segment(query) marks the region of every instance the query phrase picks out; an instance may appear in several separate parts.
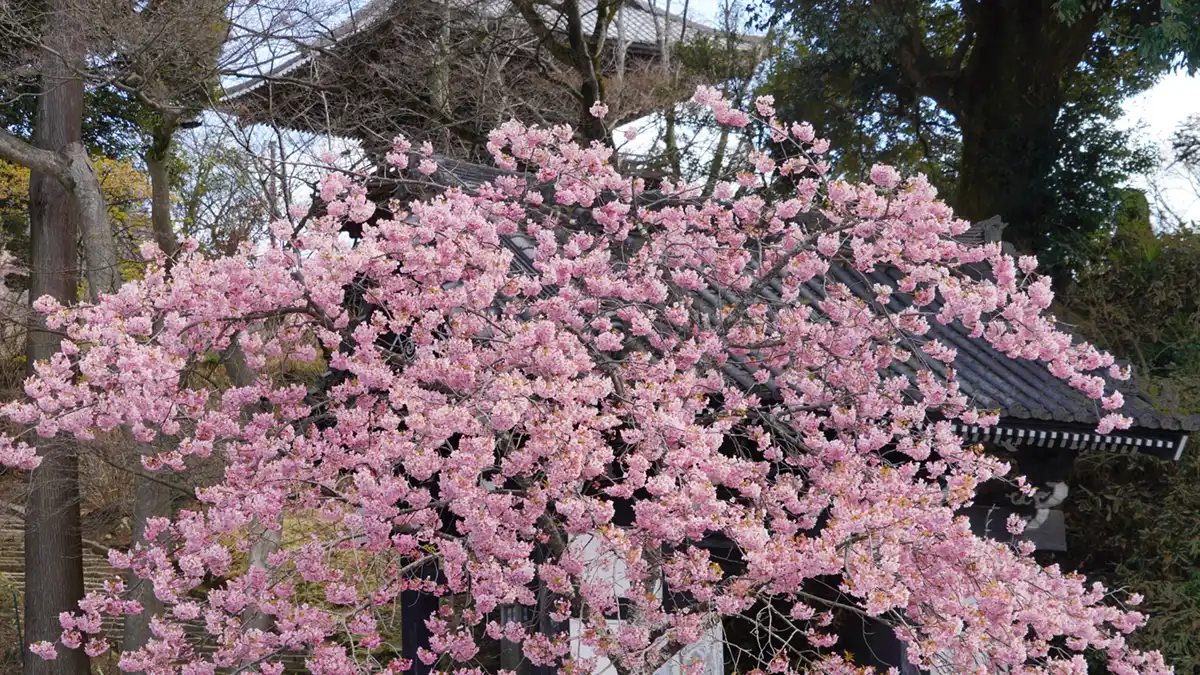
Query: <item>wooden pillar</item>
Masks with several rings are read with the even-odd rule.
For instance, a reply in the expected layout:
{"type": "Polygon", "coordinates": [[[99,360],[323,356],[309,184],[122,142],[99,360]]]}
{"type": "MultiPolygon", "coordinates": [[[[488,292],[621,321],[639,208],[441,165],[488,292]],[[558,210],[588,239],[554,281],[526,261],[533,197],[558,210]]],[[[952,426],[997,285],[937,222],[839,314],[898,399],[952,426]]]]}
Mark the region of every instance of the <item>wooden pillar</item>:
{"type": "MultiPolygon", "coordinates": [[[[521,645],[505,639],[501,641],[500,654],[500,668],[520,674],[522,664],[524,659],[521,645]]],[[[502,626],[511,622],[524,623],[524,606],[517,604],[503,605],[499,608],[499,622],[502,626]]]]}
{"type": "MultiPolygon", "coordinates": [[[[413,675],[429,675],[433,670],[433,666],[424,664],[418,657],[418,650],[422,648],[429,649],[430,631],[425,622],[437,612],[439,605],[439,599],[435,594],[414,590],[405,590],[400,595],[401,610],[402,658],[412,661],[412,668],[407,672],[413,675]]],[[[441,575],[436,563],[428,563],[417,571],[417,578],[441,581],[441,575]]]]}
{"type": "MultiPolygon", "coordinates": [[[[539,633],[549,637],[568,632],[569,626],[567,622],[556,622],[550,615],[554,608],[554,595],[539,578],[537,582],[537,602],[535,619],[539,633]]],[[[530,666],[528,675],[557,675],[558,671],[557,666],[530,666]]],[[[540,564],[549,558],[549,549],[544,545],[540,544],[535,547],[533,553],[534,563],[540,564]]]]}

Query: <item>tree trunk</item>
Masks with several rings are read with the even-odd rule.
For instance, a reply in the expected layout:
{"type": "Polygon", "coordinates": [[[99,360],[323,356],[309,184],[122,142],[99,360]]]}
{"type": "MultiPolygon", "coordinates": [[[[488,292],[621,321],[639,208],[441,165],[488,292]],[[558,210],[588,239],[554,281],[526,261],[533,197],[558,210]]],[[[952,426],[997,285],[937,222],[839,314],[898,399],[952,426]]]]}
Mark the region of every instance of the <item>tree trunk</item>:
{"type": "Polygon", "coordinates": [[[1046,243],[1045,219],[1053,209],[1054,201],[1047,178],[1059,156],[1054,130],[1055,109],[1014,110],[1010,104],[1001,108],[998,101],[986,101],[977,106],[976,114],[965,118],[961,126],[963,138],[959,180],[955,198],[956,215],[976,222],[997,215],[1008,225],[1003,238],[1023,254],[1042,251],[1046,243]]]}
{"type": "MultiPolygon", "coordinates": [[[[154,131],[152,144],[144,156],[151,182],[151,220],[157,246],[168,256],[168,264],[179,248],[171,220],[170,209],[169,175],[167,166],[174,125],[168,122],[154,131]]],[[[149,545],[146,535],[146,521],[153,517],[166,517],[170,515],[170,488],[163,483],[147,477],[142,466],[135,466],[133,515],[132,520],[132,547],[149,545]]],[[[125,617],[121,646],[123,651],[132,651],[143,647],[151,636],[149,625],[151,618],[164,614],[164,605],[154,594],[153,584],[137,577],[130,570],[127,583],[132,592],[132,597],[142,605],[143,612],[125,617]]],[[[137,463],[138,455],[134,454],[132,461],[137,463]]],[[[156,449],[151,447],[146,450],[152,452],[156,449]]]]}
{"type": "MultiPolygon", "coordinates": [[[[58,642],[61,637],[60,612],[76,612],[84,593],[79,501],[78,460],[72,443],[56,439],[44,439],[40,441],[41,466],[29,473],[24,540],[26,645],[42,641],[58,642]]],[[[57,178],[36,170],[30,178],[31,302],[47,294],[63,303],[75,302],[78,284],[78,240],[80,213],[76,200],[57,178]]],[[[50,0],[41,92],[33,140],[39,148],[57,151],[82,140],[83,81],[73,71],[72,64],[82,62],[81,31],[64,0],[50,0]],[[64,63],[54,52],[71,61],[64,63]]],[[[59,648],[57,660],[47,661],[26,653],[23,672],[27,675],[88,675],[90,663],[84,651],[59,648]]],[[[28,333],[26,354],[28,366],[51,357],[59,350],[60,336],[44,329],[44,321],[36,315],[28,333]]]]}
{"type": "MultiPolygon", "coordinates": [[[[149,544],[145,534],[147,518],[170,515],[170,487],[161,482],[148,479],[143,474],[144,469],[139,466],[135,479],[134,509],[132,519],[132,544],[149,544]]],[[[152,583],[138,578],[130,571],[127,582],[132,597],[144,607],[142,613],[126,616],[123,628],[121,647],[123,651],[132,651],[143,647],[150,637],[149,623],[151,617],[163,615],[164,604],[155,597],[152,583]]]]}
{"type": "Polygon", "coordinates": [[[173,123],[165,129],[156,129],[154,135],[154,140],[143,158],[146,163],[146,169],[150,174],[150,221],[154,227],[155,242],[169,258],[179,251],[179,241],[175,236],[175,228],[170,221],[170,175],[167,170],[167,162],[170,156],[170,145],[175,132],[173,123]]]}
{"type": "MultiPolygon", "coordinates": [[[[427,620],[433,617],[438,610],[440,602],[438,596],[418,590],[409,589],[400,592],[401,657],[412,661],[412,667],[408,672],[414,675],[429,675],[435,668],[421,661],[418,655],[421,649],[429,649],[429,640],[431,632],[426,624],[427,620]]],[[[428,561],[413,572],[413,578],[436,580],[440,583],[444,582],[439,570],[437,561],[428,561]]]]}
{"type": "Polygon", "coordinates": [[[603,120],[592,115],[590,109],[593,104],[604,102],[606,98],[606,88],[603,74],[599,65],[599,54],[602,49],[608,24],[616,14],[598,4],[591,40],[585,33],[579,0],[567,0],[564,4],[567,27],[567,37],[577,73],[582,79],[580,100],[582,109],[579,131],[585,141],[608,142],[608,133],[603,120]]]}
{"type": "Polygon", "coordinates": [[[602,142],[608,142],[608,133],[604,121],[591,114],[591,108],[594,103],[603,102],[606,98],[603,76],[592,69],[588,74],[581,87],[580,133],[585,142],[597,141],[602,142]]]}
{"type": "Polygon", "coordinates": [[[671,104],[665,112],[665,132],[664,136],[665,150],[665,157],[669,174],[673,180],[678,181],[682,178],[680,151],[678,147],[677,132],[677,113],[675,104],[671,104]]]}
{"type": "MultiPolygon", "coordinates": [[[[259,568],[270,574],[269,556],[280,548],[283,523],[277,523],[275,530],[263,523],[256,517],[252,521],[250,527],[250,536],[254,539],[248,557],[248,565],[253,568],[259,568]]],[[[227,351],[225,363],[225,367],[232,384],[239,387],[249,386],[254,380],[254,372],[246,365],[245,356],[236,340],[227,351]]],[[[272,617],[260,612],[247,610],[243,616],[244,627],[268,631],[273,625],[272,617]]]]}
{"type": "Polygon", "coordinates": [[[448,3],[443,3],[440,18],[441,24],[437,31],[437,37],[431,49],[433,62],[430,85],[430,98],[434,113],[438,117],[433,121],[439,125],[449,124],[451,120],[451,55],[449,45],[451,37],[450,16],[450,8],[448,3]]]}
{"type": "MultiPolygon", "coordinates": [[[[282,526],[278,524],[278,529],[272,529],[262,524],[256,517],[251,524],[251,535],[254,539],[248,558],[248,563],[250,567],[264,570],[269,576],[271,569],[269,562],[269,556],[278,550],[281,544],[282,526]]],[[[258,611],[246,613],[243,617],[243,624],[245,628],[257,629],[265,632],[271,630],[274,624],[271,616],[258,611]]]]}
{"type": "Polygon", "coordinates": [[[16,138],[0,127],[0,158],[22,165],[49,180],[54,179],[61,188],[58,193],[62,199],[74,200],[72,220],[77,240],[81,241],[86,261],[86,278],[90,299],[95,303],[101,293],[115,292],[121,284],[115,238],[111,229],[107,211],[107,205],[101,186],[81,141],[77,140],[51,147],[39,147],[40,141],[32,145],[16,138]]]}
{"type": "Polygon", "coordinates": [[[1063,22],[1051,2],[986,2],[978,4],[975,41],[960,81],[949,90],[935,93],[939,103],[957,117],[963,138],[955,205],[959,216],[978,221],[998,214],[1008,225],[1004,237],[1023,253],[1040,252],[1047,242],[1045,225],[1055,200],[1047,181],[1062,152],[1062,141],[1056,137],[1055,123],[1062,107],[1066,80],[1085,54],[1104,8],[1090,8],[1072,22],[1063,22]]]}
{"type": "Polygon", "coordinates": [[[705,198],[710,197],[715,189],[716,184],[720,180],[725,161],[725,157],[728,150],[729,133],[729,127],[725,125],[721,125],[719,132],[717,145],[712,157],[709,162],[709,168],[704,190],[703,194],[705,198]]]}
{"type": "Polygon", "coordinates": [[[107,205],[101,186],[82,143],[73,143],[64,149],[71,193],[78,205],[81,241],[86,263],[86,276],[89,300],[98,303],[101,293],[115,293],[122,285],[116,242],[108,216],[107,205]]]}

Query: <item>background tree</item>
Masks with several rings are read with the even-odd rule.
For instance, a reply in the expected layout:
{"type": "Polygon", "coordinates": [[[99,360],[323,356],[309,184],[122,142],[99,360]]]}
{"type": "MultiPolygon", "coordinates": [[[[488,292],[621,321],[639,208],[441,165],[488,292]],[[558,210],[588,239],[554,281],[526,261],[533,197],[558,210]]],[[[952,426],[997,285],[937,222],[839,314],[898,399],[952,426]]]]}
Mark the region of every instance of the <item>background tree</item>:
{"type": "Polygon", "coordinates": [[[1144,177],[1150,202],[1151,213],[1155,227],[1161,231],[1176,231],[1195,230],[1200,223],[1196,216],[1180,209],[1180,204],[1189,205],[1200,199],[1200,115],[1189,117],[1174,133],[1171,140],[1172,158],[1157,170],[1144,177]]]}
{"type": "MultiPolygon", "coordinates": [[[[82,144],[84,84],[79,72],[85,63],[84,19],[66,0],[55,0],[46,4],[48,18],[41,42],[40,93],[31,146],[0,130],[0,158],[30,167],[30,299],[48,296],[64,304],[74,304],[77,292],[77,238],[88,221],[93,231],[108,227],[106,207],[82,144]]],[[[25,626],[26,640],[45,639],[56,632],[57,617],[82,601],[84,591],[79,507],[78,460],[73,445],[52,440],[44,444],[45,464],[30,475],[25,510],[25,626]]],[[[60,339],[36,317],[27,334],[27,371],[32,374],[34,364],[58,354],[60,339]]],[[[38,663],[26,658],[23,668],[26,675],[61,673],[65,675],[87,675],[89,668],[87,653],[65,653],[59,664],[38,663]]],[[[100,290],[117,286],[105,282],[116,268],[102,269],[106,261],[94,258],[89,261],[89,286],[97,298],[100,290]]]]}
{"type": "MultiPolygon", "coordinates": [[[[1145,595],[1147,611],[1155,617],[1133,640],[1142,647],[1161,650],[1182,674],[1200,673],[1200,634],[1200,529],[1200,454],[1187,451],[1180,462],[1164,462],[1132,456],[1080,457],[1071,476],[1071,497],[1066,504],[1069,550],[1053,559],[1071,569],[1082,569],[1113,586],[1127,587],[1145,595]]],[[[1061,298],[1066,320],[1136,366],[1137,386],[1151,395],[1161,408],[1183,414],[1200,414],[1200,233],[1187,227],[1155,232],[1149,202],[1140,191],[1128,190],[1117,214],[1115,232],[1094,242],[1086,264],[1079,268],[1077,283],[1066,286],[1061,298]]]]}
{"type": "Polygon", "coordinates": [[[808,119],[841,139],[840,154],[853,157],[846,170],[863,170],[876,160],[897,162],[927,171],[964,216],[978,220],[998,214],[1010,225],[1005,236],[1021,250],[1038,252],[1054,265],[1066,264],[1063,238],[1087,237],[1105,225],[1094,214],[1111,214],[1117,198],[1114,190],[1120,179],[1139,168],[1121,136],[1110,127],[1121,99],[1146,88],[1182,58],[1191,69],[1197,66],[1200,18],[1195,3],[1128,0],[1084,2],[973,0],[949,3],[899,0],[883,2],[780,0],[759,5],[761,19],[792,31],[794,43],[771,85],[793,116],[808,119]],[[1098,150],[1108,175],[1090,174],[1098,150]]]}
{"type": "MultiPolygon", "coordinates": [[[[7,78],[4,89],[23,99],[29,88],[29,72],[40,74],[31,144],[6,129],[0,129],[0,158],[30,168],[30,301],[48,295],[68,305],[76,299],[77,242],[81,242],[89,297],[116,290],[121,282],[121,259],[105,195],[82,142],[88,88],[121,92],[118,101],[132,103],[120,116],[137,119],[137,111],[157,116],[147,129],[153,141],[145,161],[151,177],[151,223],[158,238],[172,239],[163,160],[181,110],[197,110],[200,102],[194,92],[204,87],[196,82],[213,78],[220,46],[225,4],[200,6],[166,2],[125,6],[85,0],[59,0],[45,4],[19,3],[4,6],[0,26],[9,40],[3,56],[6,61],[26,68],[7,78]],[[171,97],[196,99],[180,107],[171,97]],[[181,89],[180,80],[187,80],[191,88],[181,89]]],[[[59,444],[44,468],[32,474],[26,505],[25,621],[30,639],[53,633],[60,614],[81,599],[83,590],[80,544],[78,469],[75,446],[59,444]]],[[[28,364],[48,359],[57,350],[57,339],[34,326],[29,332],[28,364]]],[[[67,654],[56,672],[87,672],[86,654],[67,654]]],[[[152,513],[138,508],[138,524],[161,511],[164,493],[156,483],[154,495],[152,513]]],[[[46,664],[27,659],[26,672],[48,672],[46,664]]],[[[5,120],[19,131],[20,107],[5,120]]]]}
{"type": "MultiPolygon", "coordinates": [[[[639,127],[636,148],[617,137],[617,147],[624,161],[640,175],[675,180],[702,181],[710,193],[718,180],[732,178],[736,172],[751,168],[748,152],[760,140],[752,137],[753,131],[715,124],[704,107],[685,102],[671,105],[634,123],[639,127]]],[[[721,2],[713,30],[695,34],[671,47],[668,76],[661,86],[672,91],[695,87],[697,83],[712,84],[738,106],[748,106],[756,92],[763,67],[776,45],[772,36],[746,36],[745,29],[747,15],[745,5],[734,1],[721,2]]],[[[680,97],[676,95],[661,97],[669,101],[680,97]]]]}
{"type": "Polygon", "coordinates": [[[579,131],[589,140],[607,141],[608,135],[603,120],[589,112],[593,104],[605,102],[606,97],[606,82],[603,59],[610,27],[621,6],[621,0],[597,0],[589,31],[585,23],[579,0],[563,0],[549,18],[539,11],[541,3],[534,0],[514,0],[514,4],[539,41],[539,46],[561,65],[570,69],[579,83],[577,91],[570,91],[579,104],[579,131]]]}
{"type": "MultiPolygon", "coordinates": [[[[96,172],[108,211],[109,218],[117,240],[122,260],[133,260],[136,256],[134,247],[152,233],[150,215],[151,186],[149,177],[130,159],[112,159],[94,154],[90,160],[96,172]]],[[[21,165],[0,161],[0,220],[5,224],[6,246],[25,266],[29,264],[28,230],[30,170],[21,165]]]]}
{"type": "Polygon", "coordinates": [[[222,129],[198,129],[183,136],[172,172],[173,187],[173,221],[180,236],[195,240],[202,249],[217,255],[233,255],[241,245],[263,241],[269,237],[267,223],[287,209],[278,196],[287,189],[287,177],[277,177],[269,165],[264,172],[263,160],[269,164],[272,154],[278,163],[284,163],[279,153],[271,150],[251,152],[226,135],[222,129]]]}
{"type": "MultiPolygon", "coordinates": [[[[482,0],[448,3],[419,0],[400,0],[387,3],[357,3],[348,17],[345,4],[314,2],[309,12],[296,11],[290,30],[282,31],[265,21],[235,21],[235,34],[269,36],[271,58],[247,58],[224,71],[243,79],[229,88],[224,107],[246,122],[259,122],[283,128],[354,138],[380,162],[396,133],[403,133],[415,143],[429,141],[451,156],[469,159],[487,158],[487,132],[514,116],[551,125],[565,122],[603,139],[605,122],[587,113],[601,89],[612,112],[608,124],[637,118],[663,105],[662,43],[679,39],[683,23],[678,16],[668,21],[662,4],[621,2],[541,2],[495,3],[482,0]]],[[[674,6],[676,16],[686,6],[674,6]]]]}

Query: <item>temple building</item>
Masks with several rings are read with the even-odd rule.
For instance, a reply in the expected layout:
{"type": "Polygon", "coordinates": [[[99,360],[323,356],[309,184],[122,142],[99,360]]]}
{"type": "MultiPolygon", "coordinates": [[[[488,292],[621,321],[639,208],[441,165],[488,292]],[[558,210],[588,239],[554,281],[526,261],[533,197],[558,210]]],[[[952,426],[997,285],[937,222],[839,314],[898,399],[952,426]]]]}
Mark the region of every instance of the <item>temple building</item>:
{"type": "MultiPolygon", "coordinates": [[[[577,81],[547,53],[546,40],[564,40],[571,22],[544,4],[535,5],[551,34],[538,36],[512,0],[373,0],[322,39],[258,76],[228,88],[223,105],[247,124],[259,123],[358,140],[369,155],[382,156],[397,133],[416,141],[429,140],[446,151],[431,182],[472,190],[503,173],[481,163],[488,130],[511,117],[546,124],[578,122],[577,81]]],[[[1031,499],[1003,490],[983,494],[965,512],[977,534],[1010,541],[1005,521],[1015,512],[1029,521],[1024,535],[1043,551],[1065,551],[1066,536],[1061,505],[1070,495],[1068,477],[1075,459],[1084,453],[1141,453],[1178,461],[1200,420],[1163,413],[1152,401],[1125,385],[1125,414],[1134,419],[1131,428],[1102,435],[1096,431],[1102,413],[1098,403],[1051,374],[1046,364],[1007,357],[957,323],[946,326],[931,320],[931,336],[958,351],[954,366],[963,393],[980,409],[998,411],[1000,423],[986,428],[956,423],[955,432],[1012,461],[1039,491],[1031,499]]],[[[597,61],[606,78],[616,121],[636,119],[688,95],[660,89],[660,65],[673,43],[713,30],[641,0],[621,0],[597,61]]],[[[860,664],[916,670],[906,664],[901,643],[884,626],[859,621],[843,627],[841,647],[863,657],[860,664]]],[[[425,621],[438,609],[439,598],[410,590],[402,595],[403,655],[413,660],[415,674],[432,672],[416,655],[429,641],[425,621]]],[[[833,266],[826,277],[813,280],[802,289],[803,301],[818,306],[827,283],[838,282],[871,303],[877,283],[896,288],[900,277],[885,269],[866,274],[833,266]]],[[[717,626],[687,652],[705,661],[706,673],[723,673],[721,644],[738,640],[743,631],[734,619],[717,626]]],[[[741,557],[728,540],[711,536],[700,543],[731,573],[736,573],[741,557]]],[[[550,633],[571,629],[550,623],[540,607],[508,607],[506,618],[524,621],[550,633]]],[[[729,381],[771,400],[770,385],[757,384],[750,372],[731,360],[725,371],[729,381]]],[[[517,266],[531,272],[533,241],[518,233],[504,238],[517,266]]],[[[978,224],[963,237],[977,243],[999,241],[1002,226],[994,220],[978,224]]],[[[578,0],[580,28],[590,35],[596,27],[597,0],[578,0]]],[[[413,197],[382,178],[375,196],[413,197]]],[[[887,309],[899,313],[913,299],[895,291],[887,309]]],[[[520,675],[547,675],[554,670],[522,665],[520,675]]],[[[912,378],[916,370],[896,362],[891,373],[912,378]]],[[[616,504],[618,526],[629,509],[616,504]]],[[[676,602],[669,589],[662,589],[664,602],[676,602]]],[[[923,310],[937,312],[937,302],[923,310]]]]}
{"type": "MultiPolygon", "coordinates": [[[[1044,362],[1013,358],[997,351],[983,337],[975,337],[958,321],[947,326],[932,320],[930,335],[958,351],[953,365],[961,390],[978,409],[999,412],[999,424],[985,427],[955,423],[953,429],[969,443],[977,443],[1012,462],[1017,475],[1024,475],[1038,492],[1028,498],[1011,489],[982,490],[974,504],[963,511],[977,534],[1002,541],[1014,540],[1006,526],[1009,515],[1018,514],[1029,523],[1021,537],[1033,542],[1039,551],[1066,551],[1066,540],[1062,504],[1070,496],[1069,477],[1075,459],[1087,453],[1138,453],[1177,462],[1187,449],[1189,437],[1200,425],[1200,417],[1172,415],[1161,410],[1129,381],[1120,386],[1126,398],[1122,413],[1133,419],[1131,428],[1101,435],[1096,429],[1104,412],[1097,402],[1052,374],[1044,362]]],[[[897,667],[906,675],[920,673],[905,659],[903,645],[886,626],[855,617],[844,617],[839,647],[860,656],[859,666],[897,667]]],[[[800,301],[818,308],[828,283],[842,283],[866,302],[874,302],[877,283],[896,289],[900,278],[898,271],[882,269],[866,274],[834,265],[826,276],[816,278],[802,287],[800,301]]],[[[441,157],[434,182],[470,190],[504,173],[492,167],[441,157]]],[[[685,652],[702,655],[706,673],[721,674],[723,665],[714,662],[714,644],[742,639],[750,629],[729,618],[685,652]]],[[[735,574],[742,563],[739,551],[724,537],[710,536],[700,543],[727,572],[735,574]]],[[[504,238],[519,272],[532,273],[535,242],[519,233],[504,238]]],[[[731,359],[725,370],[728,379],[745,390],[759,394],[768,404],[772,398],[771,384],[757,384],[750,372],[731,359]]],[[[1003,224],[995,217],[972,227],[960,239],[977,244],[1000,241],[1003,224]]],[[[424,633],[420,612],[412,612],[405,619],[406,639],[419,643],[424,633]]],[[[887,308],[896,314],[912,304],[912,297],[895,290],[887,308]]],[[[891,374],[914,378],[917,370],[899,361],[890,367],[891,374]]],[[[616,524],[631,522],[633,510],[616,505],[616,524]]],[[[517,608],[527,621],[538,621],[537,608],[517,608]]],[[[681,664],[671,661],[657,675],[672,675],[681,664]]],[[[400,187],[396,197],[406,199],[420,196],[400,187]]],[[[942,364],[927,359],[922,365],[941,373],[942,364]]],[[[941,300],[936,300],[921,311],[937,314],[941,300]]],[[[530,669],[528,675],[549,675],[554,669],[530,669]]],[[[669,589],[660,589],[666,603],[676,602],[669,589]]],[[[713,304],[715,300],[698,291],[698,301],[713,304]]],[[[423,601],[411,596],[409,600],[417,607],[423,601]]],[[[730,448],[732,452],[754,452],[743,448],[730,448]]]]}
{"type": "Polygon", "coordinates": [[[715,33],[714,29],[645,0],[623,0],[606,5],[596,0],[580,0],[554,5],[517,0],[373,0],[293,54],[227,88],[221,106],[245,124],[257,123],[357,140],[370,155],[384,153],[397,133],[415,142],[430,140],[443,152],[465,159],[483,159],[488,131],[511,118],[544,125],[580,123],[580,74],[562,63],[563,49],[581,49],[569,44],[573,32],[599,45],[592,60],[614,123],[636,119],[691,95],[686,84],[667,75],[670,53],[680,42],[715,33]],[[596,32],[600,10],[613,12],[596,32]],[[535,15],[522,15],[522,4],[535,15]]]}

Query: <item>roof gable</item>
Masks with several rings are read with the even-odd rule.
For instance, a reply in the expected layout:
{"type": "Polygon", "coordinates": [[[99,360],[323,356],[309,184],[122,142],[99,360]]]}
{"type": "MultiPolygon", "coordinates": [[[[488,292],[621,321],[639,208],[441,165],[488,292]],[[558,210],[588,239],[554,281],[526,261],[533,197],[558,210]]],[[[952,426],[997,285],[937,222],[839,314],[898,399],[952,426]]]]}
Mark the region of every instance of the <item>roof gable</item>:
{"type": "MultiPolygon", "coordinates": [[[[309,65],[324,52],[332,50],[356,37],[373,31],[392,19],[405,19],[400,0],[371,0],[342,22],[321,35],[312,39],[294,55],[282,59],[260,74],[226,88],[225,102],[235,102],[258,89],[271,80],[284,78],[309,65]]],[[[676,42],[679,35],[713,34],[712,27],[657,8],[643,0],[625,0],[610,28],[608,40],[617,40],[618,24],[622,27],[624,37],[630,48],[657,53],[661,41],[676,42]]],[[[444,0],[446,8],[485,20],[523,21],[510,0],[444,0]]],[[[566,17],[562,12],[547,4],[536,4],[535,8],[547,26],[554,30],[565,31],[566,17]]],[[[597,15],[597,0],[578,0],[584,33],[591,33],[595,26],[597,15]]]]}

